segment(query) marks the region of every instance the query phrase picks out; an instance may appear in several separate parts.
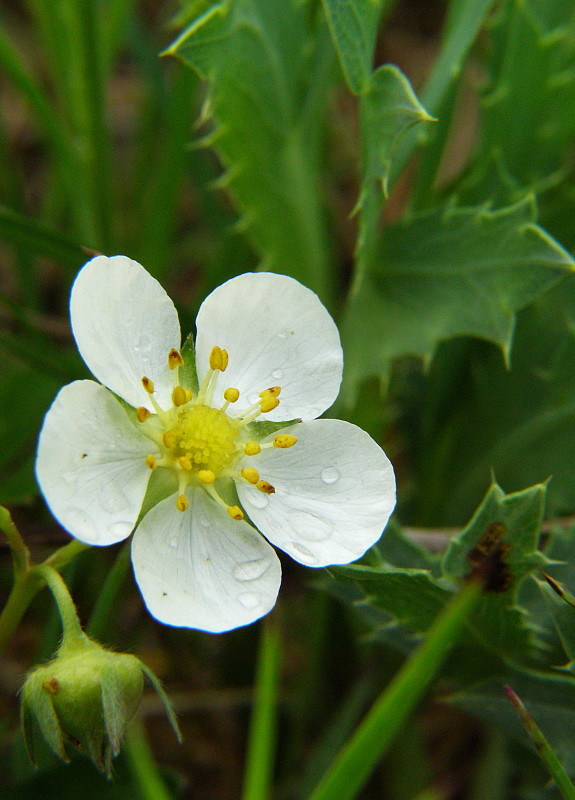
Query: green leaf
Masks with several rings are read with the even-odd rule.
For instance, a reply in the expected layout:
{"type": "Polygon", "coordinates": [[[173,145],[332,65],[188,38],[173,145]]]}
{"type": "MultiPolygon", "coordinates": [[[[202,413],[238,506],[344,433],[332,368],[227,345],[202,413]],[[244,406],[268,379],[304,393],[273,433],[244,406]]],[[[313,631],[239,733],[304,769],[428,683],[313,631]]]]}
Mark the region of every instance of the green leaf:
{"type": "Polygon", "coordinates": [[[355,289],[345,315],[343,336],[347,359],[347,393],[360,379],[376,374],[387,380],[393,359],[403,355],[415,355],[429,363],[439,342],[451,337],[468,334],[496,342],[508,358],[513,334],[516,313],[575,266],[570,256],[534,222],[534,208],[531,202],[525,201],[502,210],[490,211],[483,207],[467,209],[447,208],[424,213],[390,227],[380,238],[376,264],[355,289]]]}
{"type": "MultiPolygon", "coordinates": [[[[343,599],[347,598],[375,632],[383,632],[385,639],[394,628],[405,628],[412,634],[423,634],[455,592],[454,580],[459,581],[476,569],[491,580],[470,620],[457,651],[462,660],[460,664],[455,656],[452,670],[469,673],[476,678],[485,673],[485,669],[498,670],[503,659],[540,659],[540,642],[535,636],[537,628],[517,601],[517,593],[524,578],[548,559],[536,550],[544,506],[545,486],[539,485],[515,494],[505,495],[499,487],[493,485],[468,526],[452,542],[442,562],[442,577],[432,574],[433,558],[428,556],[429,569],[395,566],[384,560],[374,566],[358,564],[330,568],[330,572],[339,579],[356,583],[357,592],[336,592],[343,599]],[[504,535],[501,541],[492,543],[492,550],[480,568],[474,551],[482,539],[492,523],[500,523],[504,535]]],[[[389,558],[395,553],[398,561],[404,561],[408,551],[393,528],[389,531],[394,541],[386,553],[389,558]]],[[[386,532],[375,552],[384,557],[386,532]]],[[[394,641],[404,648],[409,640],[401,636],[394,641]]]]}
{"type": "Polygon", "coordinates": [[[491,36],[492,45],[486,67],[489,78],[482,102],[482,135],[474,172],[470,180],[476,193],[492,186],[494,173],[507,195],[523,188],[545,190],[565,175],[565,158],[575,131],[575,119],[564,111],[575,104],[575,48],[573,8],[570,3],[541,3],[530,1],[504,4],[495,19],[491,36]]]}
{"type": "Polygon", "coordinates": [[[480,507],[463,532],[452,538],[442,562],[443,575],[459,580],[470,572],[469,554],[472,548],[476,547],[491,525],[496,524],[500,526],[499,530],[492,532],[494,536],[501,535],[500,545],[504,546],[506,552],[504,558],[509,567],[514,583],[517,584],[534,569],[546,563],[546,557],[537,550],[541,524],[545,507],[546,485],[541,483],[523,491],[506,495],[498,485],[492,484],[480,507]]]}
{"type": "Polygon", "coordinates": [[[383,5],[382,0],[322,0],[330,30],[348,86],[353,93],[360,94],[367,84],[372,70],[373,54],[379,19],[383,5]]]}
{"type": "Polygon", "coordinates": [[[547,674],[521,670],[512,670],[502,679],[483,682],[455,694],[449,698],[450,702],[490,724],[498,727],[520,741],[528,741],[522,725],[514,709],[504,693],[503,684],[508,683],[521,699],[569,774],[575,774],[575,754],[573,748],[573,742],[575,735],[575,682],[570,675],[547,674]]]}
{"type": "Polygon", "coordinates": [[[418,387],[417,413],[421,414],[423,436],[417,444],[416,458],[420,473],[417,503],[420,524],[441,525],[460,524],[462,517],[474,508],[492,471],[510,491],[550,478],[547,493],[547,508],[549,516],[570,514],[575,506],[575,484],[573,480],[573,443],[575,435],[575,276],[568,276],[537,301],[518,315],[513,341],[511,369],[506,368],[499,352],[483,343],[461,340],[442,347],[424,383],[418,387]]]}
{"type": "Polygon", "coordinates": [[[35,253],[52,258],[58,262],[76,270],[80,268],[95,252],[79,245],[70,239],[49,229],[36,221],[27,218],[5,207],[0,206],[0,238],[6,242],[20,247],[30,253],[35,253]]]}
{"type": "Polygon", "coordinates": [[[270,4],[267,0],[227,0],[205,8],[201,3],[199,13],[167,52],[182,59],[209,81],[209,93],[204,109],[204,121],[213,117],[213,132],[205,141],[214,146],[226,170],[219,184],[229,189],[242,215],[240,224],[263,257],[263,267],[289,274],[309,285],[325,298],[327,292],[329,260],[320,183],[320,148],[327,91],[332,81],[333,51],[325,23],[319,28],[306,5],[292,0],[270,4]]]}

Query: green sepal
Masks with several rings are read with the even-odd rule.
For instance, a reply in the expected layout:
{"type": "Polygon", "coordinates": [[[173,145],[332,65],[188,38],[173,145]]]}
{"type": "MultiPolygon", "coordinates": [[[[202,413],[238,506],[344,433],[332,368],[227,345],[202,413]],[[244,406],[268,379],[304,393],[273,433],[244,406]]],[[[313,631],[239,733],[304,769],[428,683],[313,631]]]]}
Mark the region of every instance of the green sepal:
{"type": "Polygon", "coordinates": [[[247,426],[247,430],[250,435],[256,441],[260,441],[288,427],[302,422],[301,418],[291,419],[293,420],[275,422],[271,421],[254,421],[247,426]]]}
{"type": "Polygon", "coordinates": [[[196,366],[195,344],[193,334],[190,333],[186,338],[180,352],[185,364],[179,368],[179,382],[182,387],[190,389],[192,394],[197,395],[199,387],[199,383],[197,375],[196,366]]]}
{"type": "Polygon", "coordinates": [[[180,744],[183,740],[183,738],[179,728],[176,716],[170,701],[160,681],[147,665],[142,662],[140,662],[141,669],[151,682],[153,687],[159,696],[162,703],[170,724],[180,744]]]}

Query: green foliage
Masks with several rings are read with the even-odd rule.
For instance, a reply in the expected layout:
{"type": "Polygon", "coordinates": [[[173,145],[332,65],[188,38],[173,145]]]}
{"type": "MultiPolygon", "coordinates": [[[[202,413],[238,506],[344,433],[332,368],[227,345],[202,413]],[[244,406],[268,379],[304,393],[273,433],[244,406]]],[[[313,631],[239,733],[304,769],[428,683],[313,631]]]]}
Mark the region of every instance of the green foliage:
{"type": "MultiPolygon", "coordinates": [[[[320,294],[340,324],[345,361],[344,385],[338,411],[384,443],[398,474],[398,518],[406,526],[458,526],[448,537],[390,523],[380,543],[357,564],[335,567],[323,582],[351,613],[346,617],[324,597],[311,604],[289,570],[282,622],[289,635],[287,676],[300,672],[301,697],[290,682],[285,726],[286,758],[277,767],[282,789],[294,795],[312,733],[324,726],[317,762],[304,769],[307,795],[396,665],[415,650],[471,571],[491,572],[492,587],[477,605],[441,674],[451,702],[521,743],[526,737],[502,686],[507,682],[519,695],[568,770],[573,774],[575,611],[542,580],[542,568],[575,595],[575,531],[563,522],[543,528],[543,516],[571,518],[575,511],[575,294],[574,259],[575,12],[571,0],[455,0],[429,5],[432,30],[424,50],[415,59],[401,43],[426,37],[399,0],[186,0],[166,32],[167,3],[144,7],[130,0],[28,0],[23,9],[0,11],[0,66],[7,89],[0,126],[0,237],[3,246],[0,282],[0,503],[26,503],[23,514],[35,514],[34,450],[43,415],[60,386],[85,374],[66,325],[69,286],[78,268],[94,251],[132,255],[173,291],[186,337],[204,293],[233,275],[259,268],[290,274],[320,294]],[[373,662],[356,642],[357,627],[367,631],[373,662]],[[398,51],[401,65],[381,63],[380,54],[398,51]]],[[[252,669],[253,634],[245,630],[206,646],[203,637],[169,630],[158,654],[169,680],[243,691],[252,669]]],[[[0,766],[20,775],[6,797],[69,795],[59,769],[47,768],[34,780],[11,752],[0,766]]],[[[119,783],[102,785],[77,764],[78,796],[130,797],[139,793],[138,758],[119,763],[119,783]]],[[[104,582],[105,553],[78,587],[82,610],[93,606],[104,582]]],[[[541,796],[544,779],[522,760],[514,767],[520,800],[541,796]]],[[[182,384],[197,391],[191,336],[183,344],[182,384]]],[[[176,489],[154,473],[144,508],[176,489]]],[[[126,605],[134,646],[148,641],[132,601],[126,605]]],[[[34,523],[42,541],[51,541],[53,522],[39,514],[34,523]]],[[[255,438],[275,432],[274,425],[254,423],[255,438]]]]}
{"type": "Polygon", "coordinates": [[[204,119],[213,118],[213,129],[205,142],[214,145],[226,169],[219,185],[227,187],[236,201],[242,215],[240,223],[262,254],[264,268],[289,274],[307,283],[325,298],[328,292],[330,262],[324,216],[320,200],[320,144],[323,139],[323,113],[326,107],[326,93],[332,81],[332,49],[322,21],[313,17],[305,4],[288,2],[270,3],[265,0],[224,0],[200,11],[167,52],[178,56],[209,80],[209,92],[204,109],[204,119]]]}

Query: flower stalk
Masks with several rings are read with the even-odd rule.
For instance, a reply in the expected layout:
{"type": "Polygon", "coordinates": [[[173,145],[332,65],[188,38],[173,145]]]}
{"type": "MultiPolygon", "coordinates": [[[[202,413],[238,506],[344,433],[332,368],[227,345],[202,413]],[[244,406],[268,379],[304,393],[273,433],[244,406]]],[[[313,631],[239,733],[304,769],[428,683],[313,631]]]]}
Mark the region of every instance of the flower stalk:
{"type": "Polygon", "coordinates": [[[433,680],[480,598],[483,590],[482,581],[469,579],[441,613],[426,633],[425,639],[417,651],[409,658],[390,684],[376,701],[352,737],[348,740],[311,796],[309,800],[352,800],[358,793],[410,714],[414,710],[433,680]]]}

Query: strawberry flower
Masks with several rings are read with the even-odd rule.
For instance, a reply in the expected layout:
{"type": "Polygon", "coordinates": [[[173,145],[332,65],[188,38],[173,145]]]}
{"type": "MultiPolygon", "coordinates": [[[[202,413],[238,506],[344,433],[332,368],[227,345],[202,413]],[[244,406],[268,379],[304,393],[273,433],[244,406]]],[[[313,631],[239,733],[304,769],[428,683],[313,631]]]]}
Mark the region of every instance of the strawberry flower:
{"type": "Polygon", "coordinates": [[[73,537],[91,545],[110,545],[132,536],[132,559],[136,579],[150,613],[163,623],[219,632],[250,623],[268,612],[275,604],[282,572],[273,544],[307,567],[316,567],[353,562],[378,540],[396,503],[393,468],[382,449],[364,431],[345,421],[316,418],[332,405],[340,388],[343,359],[337,327],[315,294],[290,277],[269,273],[245,274],[225,282],[204,300],[197,317],[195,350],[188,340],[182,349],[177,310],[161,286],[139,264],[123,256],[97,256],[84,266],[73,284],[70,306],[72,328],[79,351],[97,381],[78,380],[62,388],[48,411],[40,435],[36,466],[38,483],[54,515],[73,537]]]}

